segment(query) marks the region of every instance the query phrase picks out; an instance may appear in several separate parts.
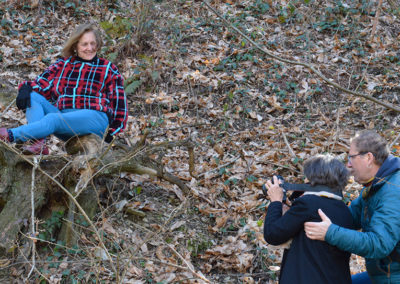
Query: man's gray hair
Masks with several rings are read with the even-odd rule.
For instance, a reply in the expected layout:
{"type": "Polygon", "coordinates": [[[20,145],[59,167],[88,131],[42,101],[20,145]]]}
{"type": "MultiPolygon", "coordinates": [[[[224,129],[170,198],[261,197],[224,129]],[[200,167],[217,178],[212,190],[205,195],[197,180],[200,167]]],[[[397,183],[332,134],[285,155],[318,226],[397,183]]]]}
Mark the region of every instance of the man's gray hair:
{"type": "Polygon", "coordinates": [[[304,174],[312,185],[323,185],[327,186],[336,191],[342,191],[348,183],[349,173],[346,167],[343,162],[336,158],[332,155],[328,154],[320,154],[312,157],[305,161],[303,170],[304,174]]]}
{"type": "Polygon", "coordinates": [[[351,143],[353,143],[359,153],[364,153],[371,152],[373,155],[378,165],[381,166],[388,156],[389,152],[387,141],[381,136],[376,132],[372,130],[365,130],[358,133],[351,139],[351,143]]]}

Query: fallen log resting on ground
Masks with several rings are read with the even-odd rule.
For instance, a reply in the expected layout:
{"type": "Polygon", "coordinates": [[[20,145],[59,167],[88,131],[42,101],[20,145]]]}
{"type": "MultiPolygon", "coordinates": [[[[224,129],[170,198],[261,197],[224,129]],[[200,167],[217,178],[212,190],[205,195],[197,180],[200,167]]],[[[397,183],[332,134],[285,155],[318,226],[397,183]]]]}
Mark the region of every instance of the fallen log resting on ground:
{"type": "MultiPolygon", "coordinates": [[[[18,236],[20,231],[26,228],[32,214],[31,204],[34,204],[34,212],[47,212],[48,217],[52,207],[58,208],[62,206],[69,211],[67,225],[62,228],[63,238],[68,243],[75,242],[71,234],[72,230],[74,214],[75,208],[89,218],[93,217],[96,211],[97,201],[93,198],[88,198],[95,189],[91,186],[93,179],[119,176],[122,172],[138,174],[145,174],[166,180],[180,187],[184,194],[188,194],[190,190],[182,180],[164,170],[161,160],[164,152],[175,147],[187,147],[189,153],[190,171],[193,171],[193,163],[194,159],[193,146],[190,140],[152,144],[145,144],[147,132],[140,141],[133,147],[129,147],[115,143],[113,146],[105,144],[95,135],[76,137],[66,142],[65,147],[67,155],[50,156],[36,156],[37,164],[34,180],[32,182],[32,171],[34,164],[34,156],[24,156],[15,148],[5,143],[0,141],[0,256],[13,252],[18,246],[18,236]],[[31,199],[31,185],[34,185],[33,203],[31,199]],[[56,204],[59,200],[64,200],[64,205],[56,204]],[[150,158],[158,155],[159,159],[150,158]]],[[[38,236],[29,236],[33,238],[38,236]]]]}

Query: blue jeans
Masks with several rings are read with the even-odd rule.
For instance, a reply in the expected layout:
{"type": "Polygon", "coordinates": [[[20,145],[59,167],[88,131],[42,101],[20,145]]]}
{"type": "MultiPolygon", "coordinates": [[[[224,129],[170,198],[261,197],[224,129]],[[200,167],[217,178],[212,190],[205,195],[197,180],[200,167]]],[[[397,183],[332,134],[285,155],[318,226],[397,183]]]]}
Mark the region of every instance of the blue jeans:
{"type": "Polygon", "coordinates": [[[104,135],[109,123],[107,115],[103,112],[85,109],[66,109],[61,111],[50,103],[41,95],[35,92],[31,92],[31,107],[26,109],[26,116],[28,124],[15,128],[9,129],[12,131],[15,141],[24,142],[31,139],[41,139],[53,134],[64,141],[76,135],[79,136],[89,134],[95,134],[101,137],[104,135]]]}
{"type": "Polygon", "coordinates": [[[357,273],[359,274],[352,275],[352,284],[372,284],[372,283],[369,277],[367,272],[363,272],[361,273],[357,273]]]}

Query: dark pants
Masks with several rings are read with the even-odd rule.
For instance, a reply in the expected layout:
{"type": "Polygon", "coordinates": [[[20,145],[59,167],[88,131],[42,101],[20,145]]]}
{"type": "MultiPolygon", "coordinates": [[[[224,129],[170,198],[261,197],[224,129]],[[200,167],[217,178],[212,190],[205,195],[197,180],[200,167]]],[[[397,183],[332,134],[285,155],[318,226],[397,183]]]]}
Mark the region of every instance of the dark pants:
{"type": "Polygon", "coordinates": [[[357,273],[359,274],[352,275],[352,283],[355,284],[372,284],[372,283],[369,277],[367,272],[363,272],[361,273],[357,273]]]}

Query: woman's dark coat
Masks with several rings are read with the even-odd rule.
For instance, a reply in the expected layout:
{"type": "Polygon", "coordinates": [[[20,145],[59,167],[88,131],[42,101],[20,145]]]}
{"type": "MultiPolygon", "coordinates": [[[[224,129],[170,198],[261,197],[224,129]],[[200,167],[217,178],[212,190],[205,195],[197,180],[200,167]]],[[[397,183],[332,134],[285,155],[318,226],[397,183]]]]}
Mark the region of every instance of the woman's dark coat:
{"type": "Polygon", "coordinates": [[[304,223],[308,221],[321,222],[317,209],[321,209],[330,218],[333,223],[346,228],[352,228],[352,216],[347,206],[341,201],[330,198],[313,195],[304,195],[295,200],[290,209],[282,216],[282,202],[273,202],[269,205],[264,225],[264,237],[267,242],[273,245],[280,245],[293,238],[290,248],[284,252],[281,266],[280,279],[281,284],[290,284],[294,283],[301,284],[323,283],[326,284],[351,283],[349,264],[350,253],[342,251],[322,241],[317,241],[309,239],[305,234],[304,227],[304,223]]]}

